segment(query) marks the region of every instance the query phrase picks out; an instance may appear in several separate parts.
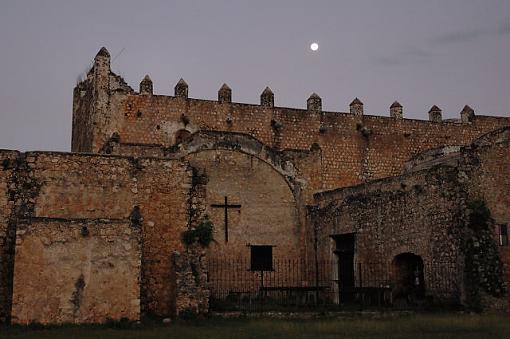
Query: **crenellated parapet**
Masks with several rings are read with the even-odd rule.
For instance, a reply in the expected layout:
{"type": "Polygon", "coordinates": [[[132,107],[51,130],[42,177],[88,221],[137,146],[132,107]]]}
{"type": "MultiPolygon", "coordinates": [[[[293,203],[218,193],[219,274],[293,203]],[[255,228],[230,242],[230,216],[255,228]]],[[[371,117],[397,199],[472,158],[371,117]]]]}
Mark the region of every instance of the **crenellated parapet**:
{"type": "Polygon", "coordinates": [[[189,85],[182,79],[175,84],[173,96],[169,93],[158,94],[150,77],[146,75],[139,84],[139,91],[135,92],[118,76],[110,70],[110,53],[105,49],[101,49],[94,59],[94,63],[85,80],[76,86],[74,95],[73,126],[73,151],[96,153],[106,149],[111,136],[117,133],[122,137],[124,149],[130,145],[145,149],[149,146],[159,145],[172,148],[190,133],[207,130],[246,133],[275,148],[310,149],[314,144],[324,149],[324,185],[338,185],[351,184],[360,178],[356,172],[363,168],[362,172],[369,178],[398,174],[404,161],[423,149],[455,144],[460,145],[469,143],[476,137],[493,129],[510,125],[510,118],[475,116],[472,107],[464,106],[458,119],[443,119],[443,111],[435,105],[430,109],[427,120],[405,118],[403,106],[397,101],[392,103],[386,116],[377,116],[365,111],[364,104],[359,98],[355,98],[345,111],[324,111],[322,103],[323,98],[314,93],[307,98],[302,108],[275,107],[275,93],[268,86],[259,94],[260,101],[255,104],[233,102],[232,89],[225,83],[217,92],[217,99],[207,100],[189,97],[189,85]],[[376,162],[382,167],[374,169],[376,162]],[[386,160],[389,154],[395,157],[386,160]],[[358,167],[348,167],[356,163],[358,167]]]}
{"type": "MultiPolygon", "coordinates": [[[[134,95],[134,91],[125,83],[123,79],[113,73],[110,67],[111,57],[107,49],[102,47],[94,59],[93,67],[89,70],[87,79],[94,79],[96,82],[95,86],[97,91],[106,92],[107,89],[111,91],[124,92],[134,95]],[[120,79],[117,88],[107,87],[108,83],[114,82],[113,79],[120,79]],[[99,81],[106,78],[109,80],[99,81]]],[[[274,108],[275,97],[273,91],[267,86],[260,95],[260,106],[274,108]]],[[[306,101],[306,110],[311,112],[318,111],[322,111],[322,98],[314,92],[306,101]]],[[[174,87],[174,97],[179,98],[189,99],[188,91],[190,86],[181,78],[174,87]]],[[[217,94],[219,103],[232,103],[232,90],[225,82],[219,89],[217,94]]],[[[139,95],[154,95],[153,83],[150,77],[147,74],[139,84],[139,95]]],[[[356,116],[361,116],[365,115],[363,102],[357,96],[349,105],[349,113],[356,116]]],[[[403,107],[397,100],[391,104],[389,111],[389,116],[394,119],[404,119],[403,111],[403,107]]],[[[471,123],[475,118],[475,112],[470,106],[466,105],[460,113],[460,121],[463,123],[471,123]]],[[[428,120],[432,122],[443,122],[442,111],[438,106],[434,105],[428,112],[428,120]]],[[[83,83],[78,83],[77,88],[82,87],[83,83]]],[[[81,95],[84,95],[82,91],[81,95]]]]}

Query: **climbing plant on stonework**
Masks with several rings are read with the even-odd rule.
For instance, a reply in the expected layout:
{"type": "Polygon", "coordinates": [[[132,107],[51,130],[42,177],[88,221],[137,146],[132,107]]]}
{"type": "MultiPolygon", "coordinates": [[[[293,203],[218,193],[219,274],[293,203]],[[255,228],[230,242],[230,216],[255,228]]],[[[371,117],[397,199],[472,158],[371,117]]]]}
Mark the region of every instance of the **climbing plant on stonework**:
{"type": "Polygon", "coordinates": [[[182,233],[181,238],[184,244],[188,246],[192,245],[193,243],[197,243],[203,247],[208,247],[213,240],[213,235],[214,227],[213,223],[209,220],[207,216],[197,225],[187,230],[182,233]]]}
{"type": "Polygon", "coordinates": [[[481,200],[474,200],[469,202],[468,203],[468,209],[470,210],[469,217],[469,226],[474,230],[487,230],[493,221],[490,210],[486,205],[485,201],[481,200]]]}

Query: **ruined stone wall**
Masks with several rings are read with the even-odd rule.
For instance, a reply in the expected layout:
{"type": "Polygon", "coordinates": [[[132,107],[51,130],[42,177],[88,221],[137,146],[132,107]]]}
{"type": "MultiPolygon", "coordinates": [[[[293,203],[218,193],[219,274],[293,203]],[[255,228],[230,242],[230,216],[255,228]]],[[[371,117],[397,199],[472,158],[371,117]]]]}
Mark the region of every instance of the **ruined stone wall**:
{"type": "Polygon", "coordinates": [[[384,267],[390,267],[395,256],[404,253],[412,253],[421,257],[424,263],[425,285],[432,293],[458,298],[461,292],[457,287],[461,285],[462,280],[463,255],[462,251],[464,216],[462,212],[465,208],[466,194],[463,187],[459,182],[457,169],[449,167],[434,167],[434,168],[392,178],[383,179],[367,184],[316,194],[318,208],[314,213],[313,221],[318,230],[318,245],[320,258],[334,258],[335,243],[329,236],[334,235],[355,233],[355,261],[366,265],[372,263],[382,263],[384,267]],[[438,280],[439,270],[444,270],[444,277],[438,280]]]}
{"type": "Polygon", "coordinates": [[[146,313],[164,316],[172,313],[174,308],[175,288],[172,278],[171,253],[181,248],[180,235],[188,224],[188,210],[187,199],[191,185],[191,172],[187,164],[177,161],[157,159],[138,159],[119,157],[83,156],[72,154],[58,154],[52,155],[38,153],[37,163],[35,177],[44,183],[36,200],[35,213],[39,217],[80,218],[110,218],[127,219],[137,205],[143,218],[141,222],[143,230],[143,253],[142,272],[143,276],[142,305],[146,313]]]}
{"type": "MultiPolygon", "coordinates": [[[[15,213],[10,216],[12,230],[23,228],[18,239],[20,248],[19,255],[21,265],[17,270],[24,280],[31,279],[50,278],[48,271],[24,270],[39,259],[31,256],[59,256],[55,253],[69,253],[62,260],[67,260],[74,269],[67,273],[64,267],[60,273],[66,280],[70,289],[76,281],[76,270],[80,267],[99,265],[114,252],[113,266],[131,265],[134,257],[141,263],[141,268],[132,268],[132,275],[114,274],[119,280],[110,281],[120,287],[135,276],[141,305],[136,306],[132,297],[126,298],[125,302],[132,302],[113,315],[132,314],[132,307],[142,307],[143,315],[169,316],[175,311],[175,279],[171,259],[172,252],[182,249],[181,234],[189,225],[189,197],[192,184],[192,171],[187,163],[179,160],[109,156],[48,152],[30,152],[19,155],[13,163],[12,175],[10,170],[3,170],[1,180],[2,196],[7,196],[4,189],[10,175],[17,179],[9,188],[9,199],[14,199],[15,213]],[[83,242],[74,232],[83,224],[92,226],[90,241],[83,242]],[[30,250],[36,237],[56,239],[36,248],[39,252],[30,250]],[[127,241],[125,224],[140,228],[127,241]],[[98,257],[84,258],[85,251],[93,247],[98,257]],[[135,246],[132,242],[136,239],[141,243],[135,246]],[[25,243],[24,234],[30,234],[25,243]],[[61,240],[69,238],[63,245],[61,240]],[[67,232],[66,227],[75,230],[67,232]]],[[[51,321],[50,318],[33,319],[26,311],[33,304],[21,305],[16,308],[20,321],[51,321]]],[[[2,275],[2,310],[8,308],[9,290],[9,274],[2,275]]],[[[18,280],[15,292],[17,302],[27,302],[29,290],[18,280]]],[[[73,321],[97,321],[104,313],[76,315],[73,321]]],[[[69,321],[70,312],[58,316],[59,321],[69,321]]],[[[2,271],[5,263],[12,263],[8,256],[2,254],[2,271]]],[[[9,214],[9,202],[1,210],[2,216],[9,214]]],[[[44,295],[52,298],[57,289],[49,289],[44,295]]],[[[100,272],[100,268],[90,273],[93,281],[100,272]]],[[[4,241],[2,246],[3,254],[7,252],[4,241]]],[[[2,231],[7,226],[2,218],[2,231]]],[[[115,288],[121,293],[124,288],[115,288]]],[[[2,151],[4,157],[10,155],[2,151]]],[[[113,272],[106,270],[105,275],[113,272]]],[[[105,305],[111,301],[105,300],[105,305]]]]}
{"type": "Polygon", "coordinates": [[[19,153],[15,151],[0,150],[0,155],[0,324],[7,321],[10,314],[12,279],[14,238],[15,234],[14,221],[14,208],[15,198],[12,190],[15,180],[16,161],[19,153]]]}
{"type": "MultiPolygon", "coordinates": [[[[475,199],[484,201],[489,209],[493,221],[490,225],[493,237],[493,246],[495,245],[499,254],[503,267],[503,279],[507,294],[510,287],[510,246],[499,246],[499,233],[498,226],[502,224],[510,226],[510,138],[510,130],[509,128],[493,132],[481,138],[470,148],[466,152],[468,169],[471,169],[468,184],[471,199],[475,199]]],[[[488,262],[481,263],[488,268],[493,267],[496,271],[499,260],[492,260],[487,256],[488,262]]]]}
{"type": "Polygon", "coordinates": [[[143,170],[137,177],[137,196],[136,201],[140,208],[143,218],[143,286],[144,310],[147,315],[166,316],[175,314],[175,271],[171,259],[172,252],[182,250],[181,234],[187,228],[190,221],[190,194],[193,184],[193,172],[187,163],[179,161],[169,161],[154,159],[146,159],[141,162],[143,170]]]}
{"type": "Polygon", "coordinates": [[[312,210],[312,220],[319,231],[319,251],[322,256],[332,255],[335,243],[327,239],[328,235],[356,233],[356,260],[363,262],[376,258],[390,263],[396,254],[410,252],[418,255],[424,260],[426,280],[428,269],[433,268],[433,262],[451,262],[457,273],[456,285],[460,287],[458,295],[464,304],[475,309],[508,309],[510,305],[507,292],[509,284],[509,255],[508,246],[499,246],[498,224],[508,225],[510,218],[509,212],[510,202],[507,197],[510,186],[509,176],[510,162],[510,128],[503,128],[483,136],[470,145],[463,147],[450,147],[428,151],[414,158],[406,165],[407,173],[401,176],[379,180],[357,186],[316,194],[317,208],[312,210]]]}
{"type": "Polygon", "coordinates": [[[99,323],[107,320],[126,318],[132,320],[140,320],[140,291],[141,235],[140,229],[125,221],[107,220],[55,220],[36,217],[31,223],[18,224],[17,230],[12,317],[12,323],[27,324],[34,322],[45,324],[66,323],[99,323]]]}
{"type": "Polygon", "coordinates": [[[96,152],[101,149],[113,132],[111,127],[117,125],[116,120],[117,116],[109,114],[109,112],[118,111],[117,105],[119,99],[122,100],[123,96],[129,93],[134,93],[133,91],[121,77],[111,72],[110,65],[110,56],[108,51],[103,47],[96,56],[93,64],[90,70],[86,73],[86,78],[75,86],[73,94],[73,114],[72,147],[72,152],[96,152]]]}

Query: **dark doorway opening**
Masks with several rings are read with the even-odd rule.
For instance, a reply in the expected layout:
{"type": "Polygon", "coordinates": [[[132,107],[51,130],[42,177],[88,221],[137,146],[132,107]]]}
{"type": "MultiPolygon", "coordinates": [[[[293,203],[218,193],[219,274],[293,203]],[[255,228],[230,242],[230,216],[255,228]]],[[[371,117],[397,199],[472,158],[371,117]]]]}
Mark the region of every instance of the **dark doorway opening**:
{"type": "Polygon", "coordinates": [[[337,280],[339,295],[338,303],[349,303],[354,301],[355,289],[354,260],[355,234],[353,232],[349,234],[345,234],[332,236],[336,244],[336,248],[334,252],[337,256],[338,268],[338,280],[337,280]]]}
{"type": "Polygon", "coordinates": [[[421,257],[412,253],[403,253],[396,256],[395,257],[392,262],[393,278],[394,285],[392,294],[395,302],[405,302],[409,304],[413,304],[418,301],[423,299],[425,295],[424,270],[424,265],[421,257]]]}

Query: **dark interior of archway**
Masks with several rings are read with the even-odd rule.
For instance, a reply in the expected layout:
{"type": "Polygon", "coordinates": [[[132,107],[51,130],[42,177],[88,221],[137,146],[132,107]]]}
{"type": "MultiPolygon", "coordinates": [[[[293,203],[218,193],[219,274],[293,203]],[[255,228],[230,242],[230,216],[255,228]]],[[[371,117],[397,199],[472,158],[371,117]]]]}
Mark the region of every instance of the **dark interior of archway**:
{"type": "Polygon", "coordinates": [[[392,261],[394,289],[393,287],[393,299],[404,299],[410,303],[423,298],[425,293],[424,274],[424,266],[421,257],[411,253],[404,253],[397,255],[392,261]]]}

